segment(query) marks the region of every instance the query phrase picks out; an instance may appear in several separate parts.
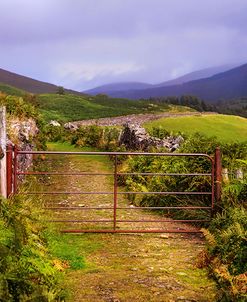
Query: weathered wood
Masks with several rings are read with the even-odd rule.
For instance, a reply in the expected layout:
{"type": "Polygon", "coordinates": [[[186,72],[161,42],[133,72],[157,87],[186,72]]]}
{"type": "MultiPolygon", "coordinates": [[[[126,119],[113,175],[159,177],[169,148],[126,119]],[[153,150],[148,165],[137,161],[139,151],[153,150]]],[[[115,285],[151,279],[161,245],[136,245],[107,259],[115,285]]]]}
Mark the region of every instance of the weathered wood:
{"type": "Polygon", "coordinates": [[[6,132],[6,108],[4,107],[0,107],[0,148],[1,154],[0,167],[0,182],[1,182],[0,186],[0,190],[1,196],[5,197],[6,198],[7,197],[6,178],[6,143],[7,139],[6,132]]]}

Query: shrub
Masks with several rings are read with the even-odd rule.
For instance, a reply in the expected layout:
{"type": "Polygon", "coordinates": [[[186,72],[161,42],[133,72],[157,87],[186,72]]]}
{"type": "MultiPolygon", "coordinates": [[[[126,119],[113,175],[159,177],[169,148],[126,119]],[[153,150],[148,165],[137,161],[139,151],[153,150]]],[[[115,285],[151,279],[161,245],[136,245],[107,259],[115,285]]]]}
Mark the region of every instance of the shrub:
{"type": "Polygon", "coordinates": [[[246,301],[247,297],[247,260],[247,210],[243,207],[230,207],[223,210],[221,214],[218,213],[212,221],[208,230],[203,230],[205,236],[207,241],[207,251],[203,258],[204,260],[201,266],[206,266],[219,287],[219,292],[218,301],[246,301]]]}
{"type": "Polygon", "coordinates": [[[37,219],[40,214],[37,208],[31,200],[24,200],[18,196],[7,200],[1,198],[0,205],[0,252],[1,256],[0,269],[0,301],[6,302],[13,301],[63,301],[63,293],[59,286],[59,280],[60,276],[58,271],[54,265],[53,260],[50,256],[41,235],[42,226],[37,219]]]}
{"type": "Polygon", "coordinates": [[[63,141],[62,142],[69,140],[70,138],[70,133],[68,130],[64,129],[65,128],[61,126],[57,126],[49,125],[49,124],[45,126],[44,127],[43,131],[45,135],[47,140],[53,142],[63,141]]]}
{"type": "Polygon", "coordinates": [[[24,101],[22,97],[11,96],[7,96],[2,94],[0,96],[0,105],[2,106],[6,106],[6,110],[8,114],[15,116],[17,116],[20,118],[32,118],[36,120],[39,119],[39,114],[36,108],[30,103],[24,101]]]}
{"type": "Polygon", "coordinates": [[[105,151],[114,151],[118,146],[118,138],[120,134],[120,129],[115,127],[102,127],[94,125],[91,126],[81,127],[76,131],[72,134],[71,143],[74,144],[79,147],[88,146],[94,147],[99,149],[103,149],[105,151]]]}

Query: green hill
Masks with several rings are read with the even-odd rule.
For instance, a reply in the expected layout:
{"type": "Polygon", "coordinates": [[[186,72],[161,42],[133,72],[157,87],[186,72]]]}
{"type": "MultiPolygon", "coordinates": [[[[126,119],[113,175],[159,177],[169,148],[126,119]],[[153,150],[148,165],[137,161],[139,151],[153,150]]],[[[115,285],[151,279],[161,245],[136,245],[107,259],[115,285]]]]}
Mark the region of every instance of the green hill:
{"type": "Polygon", "coordinates": [[[27,94],[27,92],[25,92],[25,91],[14,87],[6,84],[0,83],[0,92],[4,93],[8,95],[23,96],[27,94]]]}
{"type": "Polygon", "coordinates": [[[209,115],[195,116],[177,117],[165,118],[149,122],[144,125],[146,129],[150,131],[151,128],[158,127],[165,129],[170,132],[176,133],[180,132],[188,135],[193,133],[198,132],[202,133],[209,137],[215,136],[223,142],[240,142],[247,141],[247,119],[241,117],[229,115],[223,115],[211,114],[209,115]]]}
{"type": "Polygon", "coordinates": [[[155,104],[150,101],[135,101],[131,100],[110,98],[101,95],[93,97],[85,96],[79,96],[71,94],[60,95],[56,94],[43,94],[38,96],[37,100],[40,111],[45,119],[48,121],[54,119],[63,122],[73,121],[106,117],[111,117],[130,114],[151,113],[170,111],[180,112],[191,111],[195,111],[190,108],[181,106],[177,106],[165,104],[155,104]]]}

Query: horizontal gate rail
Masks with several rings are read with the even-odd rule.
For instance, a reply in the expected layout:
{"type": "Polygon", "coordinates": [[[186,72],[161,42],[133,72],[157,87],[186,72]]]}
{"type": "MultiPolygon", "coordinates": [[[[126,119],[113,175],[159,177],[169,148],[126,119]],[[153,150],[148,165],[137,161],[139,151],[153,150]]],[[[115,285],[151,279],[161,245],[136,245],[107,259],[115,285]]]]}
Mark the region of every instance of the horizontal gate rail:
{"type": "Polygon", "coordinates": [[[49,205],[44,208],[49,210],[70,211],[86,212],[90,210],[110,210],[112,213],[112,219],[57,219],[51,221],[59,223],[98,223],[113,224],[113,228],[107,229],[78,229],[62,230],[66,233],[81,233],[85,232],[98,233],[186,233],[196,233],[201,231],[197,229],[186,229],[181,228],[169,230],[165,229],[118,229],[117,224],[128,223],[195,223],[209,222],[209,219],[167,219],[162,218],[144,219],[117,219],[117,210],[129,211],[136,210],[200,210],[213,212],[215,199],[215,179],[214,158],[202,153],[161,153],[139,152],[73,152],[51,151],[21,151],[16,148],[12,151],[8,150],[11,154],[9,161],[13,156],[13,184],[11,189],[14,194],[47,196],[59,195],[73,195],[77,196],[84,195],[100,195],[113,196],[113,206],[55,206],[49,205]],[[72,155],[81,156],[95,155],[100,156],[112,156],[114,164],[113,172],[101,173],[83,171],[77,172],[41,171],[23,171],[18,168],[18,162],[17,157],[25,155],[45,155],[68,156],[72,155]],[[163,173],[144,172],[140,173],[134,172],[118,172],[118,166],[117,157],[122,155],[127,156],[140,156],[163,157],[204,157],[211,163],[211,169],[210,173],[163,173]],[[18,189],[18,178],[31,175],[36,176],[80,176],[84,177],[93,176],[113,176],[113,191],[88,191],[37,191],[21,192],[18,189]],[[209,177],[211,186],[210,191],[156,191],[152,192],[132,191],[118,191],[118,176],[149,176],[153,177],[157,176],[164,177],[192,177],[196,176],[209,177]],[[146,195],[183,196],[211,196],[211,202],[210,206],[150,206],[146,206],[142,207],[138,206],[118,206],[118,195],[146,195]]]}
{"type": "MultiPolygon", "coordinates": [[[[194,219],[188,220],[176,220],[174,219],[170,220],[161,219],[157,220],[116,220],[117,223],[135,222],[140,223],[146,222],[150,223],[157,222],[169,222],[167,223],[176,222],[189,222],[187,223],[195,222],[193,223],[200,222],[208,222],[211,220],[198,220],[194,219]]],[[[101,220],[49,220],[49,222],[84,222],[88,223],[93,222],[91,223],[98,222],[111,222],[112,224],[112,220],[103,219],[101,220]]]]}
{"type": "MultiPolygon", "coordinates": [[[[38,192],[24,192],[21,194],[28,195],[34,195],[38,194],[45,195],[67,195],[65,194],[74,195],[114,195],[114,192],[69,192],[66,191],[62,192],[46,192],[40,191],[42,192],[36,191],[38,192]]],[[[119,195],[124,194],[131,194],[154,195],[154,194],[161,195],[210,195],[213,193],[209,192],[155,192],[145,192],[127,191],[125,192],[118,192],[119,195]]]]}
{"type": "MultiPolygon", "coordinates": [[[[89,175],[95,176],[99,175],[106,176],[112,176],[116,174],[112,173],[80,173],[56,172],[45,172],[47,171],[39,172],[33,172],[27,171],[25,172],[17,172],[18,175],[63,175],[74,176],[72,175],[81,176],[91,176],[89,175]]],[[[211,173],[145,173],[139,172],[141,173],[117,173],[117,175],[122,176],[127,175],[125,176],[135,175],[154,176],[211,176],[211,173]]]]}
{"type": "MultiPolygon", "coordinates": [[[[153,210],[174,209],[197,209],[212,210],[212,207],[200,206],[166,206],[162,207],[118,207],[118,209],[125,210],[149,210],[149,209],[153,210]]],[[[111,210],[115,208],[113,207],[46,207],[47,209],[62,210],[83,210],[100,209],[107,209],[111,210]]]]}
{"type": "Polygon", "coordinates": [[[177,157],[186,156],[199,157],[199,156],[203,157],[207,157],[210,161],[215,161],[212,157],[207,154],[203,153],[168,153],[154,152],[156,153],[148,152],[94,152],[89,151],[77,152],[51,151],[32,151],[24,150],[26,151],[17,150],[18,154],[38,154],[43,155],[41,154],[53,155],[51,154],[58,155],[111,155],[125,155],[136,156],[134,155],[143,156],[162,156],[177,157]]]}

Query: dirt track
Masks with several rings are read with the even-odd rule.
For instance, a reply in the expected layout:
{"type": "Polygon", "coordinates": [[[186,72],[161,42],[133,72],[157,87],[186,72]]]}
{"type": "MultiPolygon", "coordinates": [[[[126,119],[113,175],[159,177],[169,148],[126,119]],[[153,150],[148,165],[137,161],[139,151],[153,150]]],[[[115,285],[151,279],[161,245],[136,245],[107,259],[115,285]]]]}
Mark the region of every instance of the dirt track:
{"type": "MultiPolygon", "coordinates": [[[[76,236],[77,240],[87,240],[88,247],[98,244],[98,248],[87,253],[83,248],[79,253],[84,256],[87,264],[84,269],[67,271],[65,277],[67,286],[71,292],[71,302],[88,302],[92,301],[99,302],[127,302],[131,301],[140,302],[200,302],[207,302],[214,301],[215,291],[214,283],[207,276],[206,271],[197,268],[195,264],[197,255],[204,247],[203,238],[197,235],[175,234],[92,234],[71,235],[66,236],[76,236]]],[[[50,190],[95,191],[112,191],[113,180],[111,176],[92,177],[85,182],[85,177],[79,177],[72,175],[62,182],[55,182],[51,185],[50,190]]],[[[107,157],[91,156],[86,158],[72,157],[65,157],[57,167],[58,171],[75,172],[83,171],[108,173],[113,169],[112,164],[107,157]]],[[[96,206],[108,206],[112,204],[112,200],[108,195],[83,197],[72,195],[59,201],[53,198],[50,202],[66,206],[77,206],[81,207],[96,206]]],[[[113,216],[111,212],[66,211],[66,218],[65,211],[54,213],[60,219],[108,219],[113,216]]],[[[118,219],[135,219],[142,220],[149,219],[154,220],[158,218],[156,213],[144,211],[130,211],[118,211],[118,219]]],[[[67,223],[62,227],[77,229],[84,226],[78,224],[67,223]]],[[[118,200],[120,205],[129,206],[129,202],[124,196],[118,200]]],[[[169,227],[173,229],[184,228],[183,224],[173,222],[169,227]]],[[[99,224],[90,224],[84,227],[99,228],[99,224]]],[[[122,224],[123,228],[135,227],[130,224],[122,224]]],[[[150,224],[144,223],[142,228],[151,228],[150,224]]],[[[159,223],[158,227],[168,227],[159,223]]],[[[104,225],[100,227],[108,227],[104,225]]]]}

